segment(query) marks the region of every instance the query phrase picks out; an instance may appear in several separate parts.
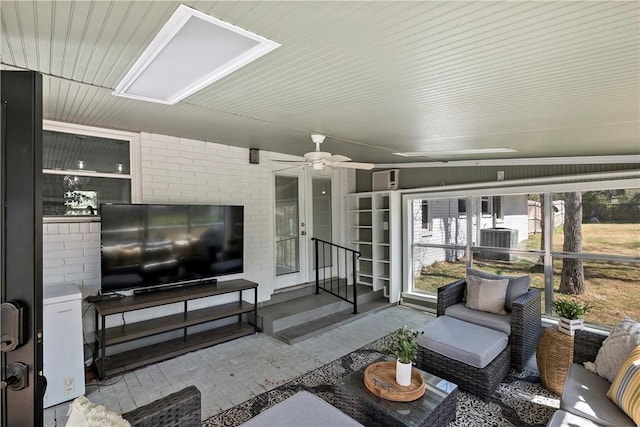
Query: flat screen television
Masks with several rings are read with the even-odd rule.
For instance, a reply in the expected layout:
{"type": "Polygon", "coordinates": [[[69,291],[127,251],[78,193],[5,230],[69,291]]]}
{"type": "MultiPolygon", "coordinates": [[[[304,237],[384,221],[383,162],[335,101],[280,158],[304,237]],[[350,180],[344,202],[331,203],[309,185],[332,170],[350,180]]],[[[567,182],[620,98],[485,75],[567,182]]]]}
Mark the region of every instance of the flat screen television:
{"type": "Polygon", "coordinates": [[[243,272],[243,244],[244,206],[216,205],[167,205],[145,204],[103,204],[101,208],[101,294],[130,289],[150,289],[161,286],[196,284],[210,281],[218,276],[243,272]]]}

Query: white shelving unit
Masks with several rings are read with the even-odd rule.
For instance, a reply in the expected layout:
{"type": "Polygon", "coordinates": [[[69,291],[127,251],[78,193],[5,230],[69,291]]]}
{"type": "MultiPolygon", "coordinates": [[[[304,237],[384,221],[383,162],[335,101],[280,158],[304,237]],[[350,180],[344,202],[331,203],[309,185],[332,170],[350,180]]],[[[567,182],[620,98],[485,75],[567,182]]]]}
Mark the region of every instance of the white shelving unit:
{"type": "Polygon", "coordinates": [[[356,278],[358,283],[372,286],[374,291],[384,290],[384,295],[389,297],[390,302],[397,302],[400,294],[401,267],[400,263],[401,245],[400,195],[394,191],[382,191],[380,192],[356,193],[348,195],[348,212],[349,240],[352,247],[362,253],[356,264],[356,278]]]}

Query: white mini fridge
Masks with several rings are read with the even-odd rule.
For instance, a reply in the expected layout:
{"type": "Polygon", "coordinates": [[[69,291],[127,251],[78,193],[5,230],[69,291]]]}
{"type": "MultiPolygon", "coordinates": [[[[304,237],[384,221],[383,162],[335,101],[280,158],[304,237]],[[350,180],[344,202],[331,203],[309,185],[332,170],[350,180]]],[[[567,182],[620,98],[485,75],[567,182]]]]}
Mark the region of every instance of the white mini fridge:
{"type": "Polygon", "coordinates": [[[44,404],[45,408],[73,399],[85,393],[85,378],[84,351],[82,325],[82,294],[75,285],[62,285],[43,287],[43,364],[44,374],[47,380],[47,386],[44,398],[44,404]]]}

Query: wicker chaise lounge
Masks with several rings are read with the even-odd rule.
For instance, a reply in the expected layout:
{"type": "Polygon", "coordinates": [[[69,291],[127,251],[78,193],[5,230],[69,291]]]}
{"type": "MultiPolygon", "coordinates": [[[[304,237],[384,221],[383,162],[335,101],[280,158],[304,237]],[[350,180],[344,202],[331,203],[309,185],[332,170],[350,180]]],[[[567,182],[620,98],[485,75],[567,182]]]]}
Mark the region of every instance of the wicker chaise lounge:
{"type": "MultiPolygon", "coordinates": [[[[542,331],[541,322],[541,293],[539,289],[531,288],[527,292],[513,300],[511,312],[504,315],[489,315],[495,318],[502,316],[510,322],[509,344],[511,356],[511,368],[521,371],[535,352],[542,331]]],[[[464,278],[438,288],[437,299],[437,316],[443,316],[448,308],[464,301],[466,278],[464,278]]],[[[466,318],[464,320],[492,329],[496,329],[492,323],[481,323],[483,320],[470,320],[466,318]]]]}

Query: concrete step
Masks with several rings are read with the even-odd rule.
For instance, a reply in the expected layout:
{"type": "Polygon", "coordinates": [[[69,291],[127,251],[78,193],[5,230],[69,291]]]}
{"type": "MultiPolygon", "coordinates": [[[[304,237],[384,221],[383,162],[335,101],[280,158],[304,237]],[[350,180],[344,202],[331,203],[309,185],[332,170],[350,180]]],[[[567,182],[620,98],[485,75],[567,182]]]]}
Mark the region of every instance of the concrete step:
{"type": "MultiPolygon", "coordinates": [[[[262,306],[258,310],[258,325],[262,331],[290,343],[297,342],[310,336],[338,325],[372,311],[389,305],[387,299],[383,297],[382,291],[373,292],[370,286],[362,285],[357,285],[358,299],[358,315],[353,315],[353,305],[323,291],[318,295],[315,294],[315,286],[306,286],[302,285],[276,295],[277,302],[262,306]]],[[[352,295],[353,286],[347,286],[348,295],[352,295]]],[[[334,290],[338,289],[338,284],[334,281],[334,290]]],[[[339,291],[344,295],[344,285],[339,291]]]]}
{"type": "Polygon", "coordinates": [[[358,314],[353,314],[351,310],[338,312],[282,330],[272,335],[285,343],[292,344],[308,339],[321,333],[349,323],[395,305],[389,303],[385,298],[379,300],[366,302],[358,307],[358,314]]]}
{"type": "Polygon", "coordinates": [[[306,322],[310,322],[333,313],[345,310],[352,310],[352,305],[329,294],[323,292],[318,295],[314,294],[289,300],[263,308],[258,310],[259,323],[262,317],[262,328],[263,332],[272,335],[277,332],[306,322]]]}

